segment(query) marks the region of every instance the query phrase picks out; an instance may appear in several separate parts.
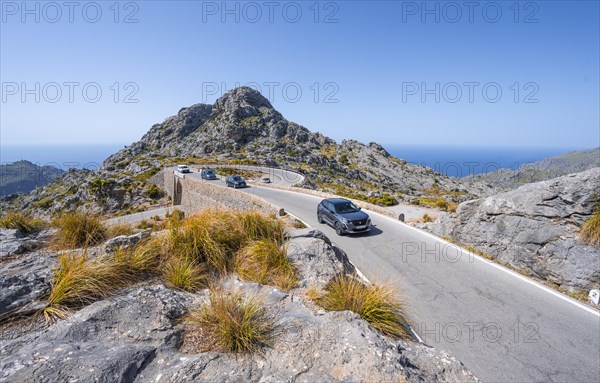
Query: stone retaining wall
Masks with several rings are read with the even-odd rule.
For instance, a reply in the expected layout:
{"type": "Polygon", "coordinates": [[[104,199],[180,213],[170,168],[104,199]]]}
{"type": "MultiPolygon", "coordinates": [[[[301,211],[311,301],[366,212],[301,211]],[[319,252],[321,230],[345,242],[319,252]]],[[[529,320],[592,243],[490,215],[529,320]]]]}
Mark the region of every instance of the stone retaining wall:
{"type": "Polygon", "coordinates": [[[149,180],[160,187],[186,212],[191,213],[199,211],[205,208],[227,208],[237,210],[258,210],[267,213],[277,213],[280,208],[256,196],[237,190],[214,185],[207,181],[201,181],[187,177],[181,178],[175,176],[171,170],[165,169],[149,180]]]}

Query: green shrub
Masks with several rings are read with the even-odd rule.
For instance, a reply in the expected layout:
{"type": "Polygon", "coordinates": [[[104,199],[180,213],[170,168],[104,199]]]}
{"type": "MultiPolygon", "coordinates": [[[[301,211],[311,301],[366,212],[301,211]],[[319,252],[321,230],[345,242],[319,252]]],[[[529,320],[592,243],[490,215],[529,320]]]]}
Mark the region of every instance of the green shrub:
{"type": "Polygon", "coordinates": [[[393,206],[398,204],[398,202],[395,197],[392,196],[386,193],[376,197],[370,197],[367,201],[370,203],[375,204],[381,206],[393,206]]]}
{"type": "Polygon", "coordinates": [[[155,200],[160,198],[163,196],[163,192],[155,185],[154,184],[150,184],[146,189],[146,194],[148,198],[155,199],[155,200]]]}
{"type": "Polygon", "coordinates": [[[448,206],[447,202],[444,200],[439,200],[435,202],[435,205],[436,207],[441,209],[442,210],[447,210],[448,206]]]}
{"type": "Polygon", "coordinates": [[[54,197],[49,196],[37,201],[33,202],[34,206],[35,206],[42,209],[47,209],[52,206],[54,199],[54,197]]]}
{"type": "Polygon", "coordinates": [[[135,176],[135,178],[139,181],[143,183],[147,182],[149,178],[150,178],[157,174],[161,169],[157,167],[156,167],[145,171],[135,176]]]}

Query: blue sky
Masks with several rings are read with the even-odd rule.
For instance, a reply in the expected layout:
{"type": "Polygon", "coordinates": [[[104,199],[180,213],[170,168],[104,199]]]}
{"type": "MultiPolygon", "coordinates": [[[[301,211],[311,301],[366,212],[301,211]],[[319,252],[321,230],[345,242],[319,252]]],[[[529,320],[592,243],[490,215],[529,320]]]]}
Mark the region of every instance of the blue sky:
{"type": "Polygon", "coordinates": [[[76,2],[72,10],[58,3],[28,2],[24,10],[22,2],[2,1],[1,48],[2,107],[0,137],[3,145],[20,144],[130,143],[138,139],[153,125],[188,105],[212,101],[237,84],[258,86],[286,118],[338,140],[348,138],[397,145],[502,146],[507,145],[576,148],[600,146],[599,95],[599,7],[597,1],[571,1],[503,2],[478,2],[471,12],[462,2],[374,2],[360,1],[326,2],[247,2],[153,1],[131,2],[76,2]]]}

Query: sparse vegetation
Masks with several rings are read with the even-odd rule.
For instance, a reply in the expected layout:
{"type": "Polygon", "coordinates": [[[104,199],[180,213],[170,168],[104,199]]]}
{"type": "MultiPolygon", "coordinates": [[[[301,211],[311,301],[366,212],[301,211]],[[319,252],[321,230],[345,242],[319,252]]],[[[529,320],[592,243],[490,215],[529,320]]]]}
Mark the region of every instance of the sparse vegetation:
{"type": "Polygon", "coordinates": [[[108,234],[107,229],[99,217],[95,215],[79,212],[63,213],[53,221],[53,225],[59,229],[55,236],[54,241],[56,245],[62,248],[69,248],[73,249],[78,248],[96,245],[106,239],[108,234]]]}
{"type": "Polygon", "coordinates": [[[160,168],[156,167],[155,167],[141,173],[134,177],[138,180],[143,183],[147,182],[150,178],[157,174],[160,170],[160,168]]]}
{"type": "Polygon", "coordinates": [[[293,218],[290,218],[286,223],[287,225],[291,227],[300,229],[308,227],[301,221],[293,218]]]}
{"type": "Polygon", "coordinates": [[[349,310],[358,314],[376,329],[385,335],[395,338],[404,338],[408,336],[407,331],[403,324],[405,321],[403,307],[396,297],[396,291],[390,286],[385,284],[379,285],[367,285],[355,278],[343,274],[331,280],[325,288],[324,293],[314,301],[322,307],[331,311],[338,311],[349,310]]]}
{"type": "Polygon", "coordinates": [[[164,193],[155,185],[154,184],[150,184],[150,185],[146,187],[146,193],[147,197],[155,200],[160,198],[162,197],[164,193]]]}
{"type": "Polygon", "coordinates": [[[167,263],[163,272],[163,276],[170,286],[181,289],[186,291],[193,292],[204,286],[206,281],[206,277],[204,268],[203,266],[188,258],[180,258],[172,257],[167,263]]]}
{"type": "Polygon", "coordinates": [[[275,285],[285,290],[288,290],[297,284],[297,279],[296,272],[286,255],[286,246],[279,243],[275,240],[271,239],[262,239],[253,241],[240,250],[235,256],[234,267],[235,272],[243,279],[252,281],[263,284],[275,285]]]}
{"type": "Polygon", "coordinates": [[[386,193],[376,197],[374,196],[367,199],[367,202],[381,206],[394,206],[398,204],[398,202],[395,197],[392,196],[386,193]]]}
{"type": "Polygon", "coordinates": [[[109,238],[113,238],[119,236],[125,235],[126,236],[133,235],[135,232],[134,228],[130,225],[126,223],[123,223],[119,224],[113,225],[107,228],[106,233],[107,233],[106,237],[109,238]]]}
{"type": "Polygon", "coordinates": [[[306,289],[305,295],[309,300],[316,301],[322,297],[323,293],[320,289],[313,285],[310,285],[307,290],[306,289]]]}
{"type": "Polygon", "coordinates": [[[59,265],[52,280],[52,286],[48,301],[48,305],[44,310],[44,314],[47,320],[65,317],[69,308],[78,307],[91,303],[97,299],[109,296],[115,289],[123,285],[127,280],[127,274],[125,269],[121,267],[121,264],[108,257],[102,257],[88,260],[85,254],[67,254],[59,254],[59,265]]]}
{"type": "Polygon", "coordinates": [[[207,271],[212,274],[222,275],[232,270],[233,256],[244,247],[253,241],[267,240],[283,242],[283,223],[276,219],[267,217],[257,212],[238,212],[219,210],[206,210],[186,219],[181,219],[174,215],[169,218],[169,228],[166,233],[158,236],[158,240],[162,242],[161,246],[166,254],[183,259],[192,260],[198,264],[205,263],[207,271]]]}
{"type": "Polygon", "coordinates": [[[433,220],[427,213],[425,214],[424,214],[422,218],[423,222],[428,223],[428,222],[432,222],[433,220]]]}
{"type": "Polygon", "coordinates": [[[233,167],[227,167],[223,166],[215,169],[216,173],[222,176],[226,176],[237,175],[241,176],[247,179],[251,179],[258,178],[263,174],[259,171],[249,170],[233,167]]]}
{"type": "Polygon", "coordinates": [[[43,198],[40,200],[36,201],[33,203],[34,205],[35,206],[42,209],[47,209],[51,206],[52,206],[54,200],[51,196],[43,198]]]}
{"type": "Polygon", "coordinates": [[[591,245],[600,246],[600,208],[596,206],[595,212],[581,227],[579,233],[579,237],[583,242],[591,245]]]}
{"type": "Polygon", "coordinates": [[[274,328],[274,322],[266,309],[262,306],[258,300],[251,298],[246,298],[239,294],[227,294],[219,290],[211,292],[210,302],[202,307],[191,311],[185,319],[188,329],[185,339],[185,348],[193,352],[213,351],[243,353],[258,351],[263,347],[270,344],[274,328]]]}
{"type": "Polygon", "coordinates": [[[47,226],[48,222],[38,218],[33,217],[29,215],[18,212],[14,212],[10,211],[12,212],[7,212],[4,216],[0,218],[0,227],[8,229],[16,229],[25,235],[33,233],[41,230],[47,226]]]}
{"type": "MultiPolygon", "coordinates": [[[[52,283],[52,287],[44,313],[48,320],[65,317],[71,308],[76,308],[109,296],[123,286],[151,277],[161,277],[168,286],[192,292],[208,285],[213,281],[230,272],[238,272],[240,277],[260,283],[277,285],[286,290],[297,284],[296,271],[287,258],[283,222],[256,212],[239,212],[220,210],[207,210],[185,219],[181,213],[173,213],[165,223],[167,230],[142,241],[132,248],[122,248],[113,253],[88,259],[84,253],[70,253],[61,255],[52,283]]],[[[61,247],[73,248],[91,246],[106,238],[109,231],[114,234],[132,230],[129,226],[118,226],[106,229],[97,216],[68,212],[53,222],[58,227],[57,242],[61,247]]],[[[216,310],[231,309],[236,316],[239,310],[246,312],[254,310],[256,304],[250,301],[236,308],[223,301],[215,301],[216,310]]],[[[229,344],[223,343],[223,349],[242,351],[251,350],[253,346],[244,338],[229,344]]],[[[256,315],[263,315],[256,311],[256,315]]]]}

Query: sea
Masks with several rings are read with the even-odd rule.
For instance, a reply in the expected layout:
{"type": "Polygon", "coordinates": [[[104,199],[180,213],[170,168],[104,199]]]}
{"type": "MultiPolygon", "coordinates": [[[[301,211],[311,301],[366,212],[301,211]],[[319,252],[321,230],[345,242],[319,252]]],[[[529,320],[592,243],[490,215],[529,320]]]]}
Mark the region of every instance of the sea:
{"type": "Polygon", "coordinates": [[[50,165],[65,171],[74,168],[80,169],[84,168],[92,170],[98,169],[104,160],[112,154],[123,148],[125,144],[84,144],[80,145],[50,145],[46,146],[40,145],[31,146],[21,145],[0,145],[0,163],[4,164],[11,163],[21,160],[26,160],[40,166],[50,165]]]}
{"type": "MultiPolygon", "coordinates": [[[[454,146],[389,145],[384,148],[393,155],[408,162],[428,166],[443,174],[455,177],[463,177],[475,174],[490,172],[503,168],[514,169],[523,164],[540,160],[583,148],[510,147],[454,146]]],[[[78,168],[97,169],[107,157],[123,148],[125,144],[97,144],[48,146],[0,145],[0,163],[4,164],[22,160],[27,160],[41,166],[50,165],[65,170],[72,168],[78,168]]]]}
{"type": "Polygon", "coordinates": [[[493,172],[499,169],[516,169],[521,165],[566,153],[575,150],[581,150],[585,148],[561,147],[500,147],[478,146],[429,146],[407,145],[387,145],[386,149],[392,155],[411,163],[428,166],[440,173],[454,177],[464,177],[484,173],[493,172]]]}

